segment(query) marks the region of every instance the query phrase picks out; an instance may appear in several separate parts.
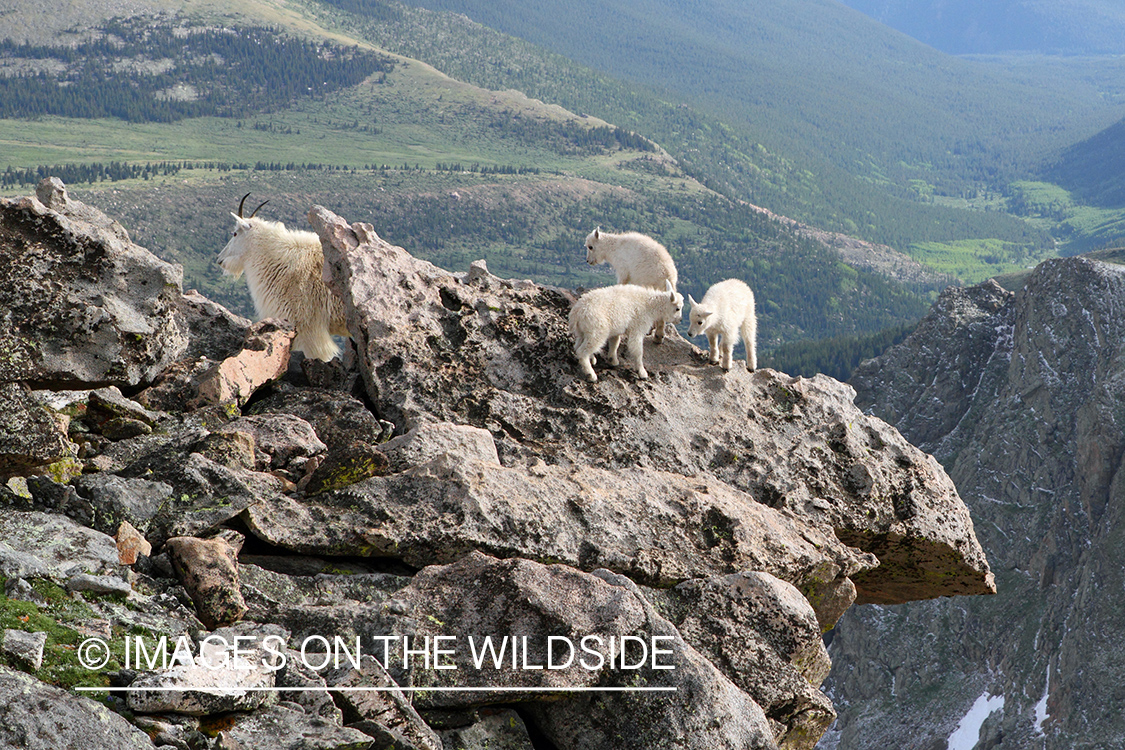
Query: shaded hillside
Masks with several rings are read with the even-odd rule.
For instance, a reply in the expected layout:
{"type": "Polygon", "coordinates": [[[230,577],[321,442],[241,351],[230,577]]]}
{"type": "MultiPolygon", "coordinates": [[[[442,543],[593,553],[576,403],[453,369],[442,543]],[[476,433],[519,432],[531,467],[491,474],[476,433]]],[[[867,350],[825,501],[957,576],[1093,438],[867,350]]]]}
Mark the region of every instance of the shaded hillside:
{"type": "MultiPolygon", "coordinates": [[[[413,0],[412,4],[464,13],[478,22],[525,39],[616,77],[672,92],[697,107],[718,117],[820,176],[822,160],[856,177],[905,189],[917,179],[953,196],[1032,164],[1037,149],[1065,144],[1069,128],[1088,126],[1106,106],[1101,93],[1090,82],[1052,70],[1014,69],[952,58],[882,26],[833,0],[773,0],[767,3],[689,2],[678,0],[606,3],[591,1],[528,4],[510,0],[413,0]]],[[[1121,81],[1107,83],[1121,95],[1121,81]]]]}
{"type": "Polygon", "coordinates": [[[1065,150],[1056,163],[1045,169],[1046,178],[1064,188],[1083,202],[1103,208],[1125,208],[1125,119],[1065,150]]]}
{"type": "Polygon", "coordinates": [[[953,54],[991,54],[1011,51],[1084,55],[1125,53],[1125,8],[1114,0],[999,0],[983,3],[972,0],[841,0],[848,6],[941,51],[953,54]]]}
{"type": "MultiPolygon", "coordinates": [[[[685,171],[715,191],[760,205],[812,225],[882,242],[900,249],[921,240],[944,242],[965,238],[993,238],[1041,253],[1051,246],[1046,234],[1004,213],[959,210],[918,202],[919,195],[931,195],[936,174],[931,165],[896,182],[868,156],[841,155],[844,167],[823,155],[823,147],[843,155],[841,138],[824,139],[832,128],[854,128],[853,140],[870,141],[885,126],[859,122],[870,113],[838,99],[853,96],[823,80],[823,71],[808,75],[749,73],[762,60],[743,50],[736,76],[741,85],[760,85],[770,89],[754,94],[752,102],[732,102],[730,91],[716,88],[722,81],[704,88],[715,100],[703,100],[695,80],[707,80],[705,67],[718,64],[725,72],[733,64],[725,57],[717,61],[714,50],[697,48],[669,49],[657,68],[671,75],[668,58],[685,78],[683,90],[671,90],[659,81],[625,82],[590,69],[594,59],[588,50],[544,42],[542,47],[503,34],[456,14],[423,12],[382,0],[331,0],[335,4],[356,13],[334,21],[385,48],[427,62],[454,77],[493,90],[515,89],[576,112],[588,113],[648,136],[670,152],[685,171]],[[791,108],[793,102],[817,111],[815,134],[791,108]],[[834,100],[844,109],[827,116],[834,100]]],[[[880,145],[892,151],[903,144],[904,116],[919,120],[908,107],[891,116],[889,103],[885,116],[899,125],[893,144],[880,145]]],[[[624,54],[619,43],[599,52],[624,54]]],[[[855,69],[853,85],[868,74],[862,69],[855,69]]],[[[930,84],[918,79],[910,85],[925,89],[930,84]]],[[[968,191],[973,195],[979,183],[970,179],[968,191]]],[[[899,170],[906,162],[899,160],[888,170],[899,170]]],[[[494,20],[505,30],[508,17],[494,20]]],[[[636,55],[652,54],[647,46],[636,55]]],[[[526,12],[547,13],[543,7],[526,12]]],[[[817,44],[803,39],[793,44],[817,44]]],[[[671,44],[666,38],[652,43],[671,44]]]]}

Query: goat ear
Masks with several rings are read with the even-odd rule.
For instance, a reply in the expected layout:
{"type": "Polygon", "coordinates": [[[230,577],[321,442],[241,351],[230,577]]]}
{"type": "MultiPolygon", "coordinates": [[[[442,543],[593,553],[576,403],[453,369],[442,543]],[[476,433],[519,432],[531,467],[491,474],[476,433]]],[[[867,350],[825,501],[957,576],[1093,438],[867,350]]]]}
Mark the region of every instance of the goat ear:
{"type": "Polygon", "coordinates": [[[675,290],[669,279],[665,279],[665,291],[670,292],[674,294],[675,290]]]}
{"type": "Polygon", "coordinates": [[[594,230],[594,238],[599,240],[600,236],[600,226],[594,230]]]}
{"type": "Polygon", "coordinates": [[[701,317],[705,318],[710,316],[713,314],[712,311],[694,311],[695,313],[701,317]]]}
{"type": "Polygon", "coordinates": [[[694,307],[697,304],[693,297],[689,294],[688,296],[688,300],[690,304],[694,307]]]}

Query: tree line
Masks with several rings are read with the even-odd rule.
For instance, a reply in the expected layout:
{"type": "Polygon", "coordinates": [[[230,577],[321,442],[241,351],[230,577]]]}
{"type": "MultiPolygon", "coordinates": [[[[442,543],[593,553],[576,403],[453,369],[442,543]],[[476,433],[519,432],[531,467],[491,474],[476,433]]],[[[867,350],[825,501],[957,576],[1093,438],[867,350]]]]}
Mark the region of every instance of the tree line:
{"type": "Polygon", "coordinates": [[[130,164],[126,162],[111,161],[107,163],[98,163],[43,165],[21,169],[10,166],[0,175],[0,186],[11,187],[22,185],[34,185],[44,178],[51,176],[58,177],[68,184],[91,184],[108,181],[117,181],[133,179],[149,179],[155,176],[166,176],[178,174],[182,170],[203,169],[222,172],[248,169],[250,164],[209,161],[199,162],[177,161],[166,161],[142,164],[130,164]]]}
{"type": "Polygon", "coordinates": [[[237,117],[280,109],[304,97],[318,97],[357,84],[377,72],[391,72],[395,63],[389,57],[361,49],[314,43],[282,35],[278,30],[266,28],[216,28],[192,27],[150,26],[137,20],[111,22],[100,29],[104,36],[72,47],[53,47],[0,41],[0,60],[31,60],[61,63],[62,71],[54,74],[41,64],[38,71],[0,77],[0,118],[32,118],[50,115],[79,118],[116,118],[132,122],[172,122],[184,118],[206,116],[237,117]]]}
{"type": "MultiPolygon", "coordinates": [[[[420,165],[404,165],[397,167],[370,164],[359,167],[310,162],[268,162],[259,160],[252,164],[243,162],[236,163],[216,161],[167,161],[139,164],[121,161],[59,164],[22,168],[8,166],[0,176],[0,187],[15,187],[23,185],[35,185],[45,177],[54,176],[69,184],[91,184],[136,179],[150,179],[157,176],[173,176],[184,170],[204,170],[227,172],[232,170],[274,172],[354,172],[358,170],[385,172],[393,170],[426,172],[420,165]]],[[[465,166],[458,163],[448,164],[439,162],[432,171],[486,175],[519,175],[540,174],[540,168],[521,165],[484,165],[477,163],[465,166]]]]}

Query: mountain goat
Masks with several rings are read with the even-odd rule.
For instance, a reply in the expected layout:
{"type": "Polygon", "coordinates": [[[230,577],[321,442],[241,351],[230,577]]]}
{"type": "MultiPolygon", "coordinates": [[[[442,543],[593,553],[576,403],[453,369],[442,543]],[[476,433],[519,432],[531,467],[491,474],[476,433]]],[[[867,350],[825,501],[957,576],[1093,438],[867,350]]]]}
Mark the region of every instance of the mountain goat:
{"type": "MultiPolygon", "coordinates": [[[[585,242],[588,264],[609,263],[615,270],[618,284],[631,284],[658,290],[664,289],[665,282],[669,282],[674,289],[678,282],[678,276],[673,259],[665,247],[651,237],[635,232],[616,234],[602,232],[599,227],[588,235],[585,242]]],[[[660,343],[663,339],[665,321],[661,321],[656,327],[655,343],[660,343]]]]}
{"type": "Polygon", "coordinates": [[[617,351],[622,337],[627,337],[627,346],[639,378],[646,379],[648,374],[643,365],[643,338],[655,323],[663,319],[676,323],[682,318],[683,296],[677,293],[669,281],[665,281],[664,291],[657,291],[634,285],[619,285],[592,290],[581,297],[571,310],[569,317],[570,331],[575,341],[575,352],[583,372],[590,381],[597,381],[597,376],[593,369],[594,355],[608,342],[608,358],[611,365],[618,365],[617,351]]]}
{"type": "Polygon", "coordinates": [[[708,339],[710,364],[719,364],[728,371],[732,366],[732,350],[739,340],[740,333],[745,342],[748,370],[752,371],[757,368],[756,348],[756,321],[754,296],[752,291],[742,280],[730,279],[715,284],[708,289],[702,301],[697,302],[689,295],[691,305],[689,335],[693,337],[705,333],[708,339]]]}
{"type": "Polygon", "coordinates": [[[287,229],[282,223],[254,217],[264,203],[260,204],[247,218],[242,215],[247,193],[240,202],[237,214],[232,213],[236,223],[232,237],[216,258],[225,273],[238,279],[244,272],[258,318],[277,317],[291,322],[297,330],[292,349],[303,351],[307,356],[326,361],[338,355],[340,350],[331,335],[347,335],[342,301],[331,292],[322,280],[323,252],[319,237],[315,233],[287,229]]]}

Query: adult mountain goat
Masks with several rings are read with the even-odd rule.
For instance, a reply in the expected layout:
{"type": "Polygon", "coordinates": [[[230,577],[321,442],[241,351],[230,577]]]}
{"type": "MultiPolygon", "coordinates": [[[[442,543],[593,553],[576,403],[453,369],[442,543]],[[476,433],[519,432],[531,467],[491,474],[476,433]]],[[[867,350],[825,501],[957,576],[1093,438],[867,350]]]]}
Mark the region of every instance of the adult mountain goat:
{"type": "Polygon", "coordinates": [[[250,293],[258,318],[276,317],[289,321],[297,329],[292,349],[305,352],[306,356],[328,361],[341,352],[332,335],[347,335],[342,301],[328,289],[322,279],[323,251],[319,237],[311,232],[287,229],[284,224],[254,217],[265,201],[247,217],[242,216],[247,193],[240,202],[237,214],[232,213],[236,223],[232,237],[216,259],[225,273],[237,279],[245,272],[250,293]]]}
{"type": "MultiPolygon", "coordinates": [[[[600,226],[588,235],[585,242],[588,264],[593,265],[608,263],[615,269],[618,284],[631,284],[662,291],[666,281],[675,289],[678,281],[678,276],[673,259],[665,247],[651,237],[635,232],[616,234],[602,232],[600,226]]],[[[660,344],[664,335],[664,323],[669,321],[661,321],[656,325],[655,342],[660,344]]]]}
{"type": "Polygon", "coordinates": [[[743,282],[736,279],[729,279],[712,285],[705,294],[702,301],[697,302],[689,295],[691,305],[689,335],[693,337],[705,333],[709,343],[709,360],[711,364],[719,364],[728,371],[732,366],[732,350],[739,340],[740,333],[745,343],[748,370],[752,371],[757,368],[756,348],[756,334],[757,326],[753,291],[743,282]]]}
{"type": "Polygon", "coordinates": [[[639,378],[645,379],[649,376],[643,365],[643,338],[656,321],[668,320],[674,323],[682,318],[683,297],[675,291],[670,282],[666,281],[662,292],[634,285],[619,285],[592,290],[583,295],[572,308],[569,317],[569,327],[575,342],[575,351],[581,369],[590,381],[597,381],[597,376],[592,367],[595,355],[606,343],[610,365],[618,365],[617,351],[622,337],[627,337],[627,347],[639,378]]]}

